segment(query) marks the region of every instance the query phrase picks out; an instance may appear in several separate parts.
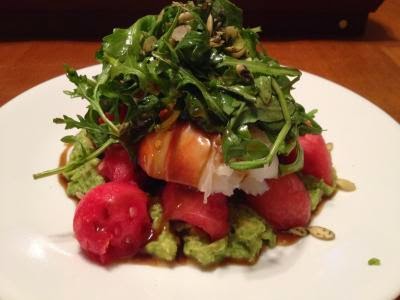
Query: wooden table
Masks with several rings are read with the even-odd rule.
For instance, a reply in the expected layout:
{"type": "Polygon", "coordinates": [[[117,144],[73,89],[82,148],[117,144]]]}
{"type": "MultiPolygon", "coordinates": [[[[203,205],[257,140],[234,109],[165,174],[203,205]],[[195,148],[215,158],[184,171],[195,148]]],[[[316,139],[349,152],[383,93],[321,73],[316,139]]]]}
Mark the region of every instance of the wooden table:
{"type": "MultiPolygon", "coordinates": [[[[371,101],[383,109],[399,122],[400,119],[400,0],[386,0],[377,12],[370,15],[370,20],[365,35],[356,39],[334,40],[330,39],[308,40],[278,40],[264,41],[270,55],[277,58],[281,63],[299,68],[321,76],[338,83],[358,93],[371,101]]],[[[67,63],[75,68],[79,68],[95,64],[94,54],[100,43],[96,41],[38,41],[0,41],[0,106],[25,90],[53,77],[63,73],[63,64],[67,63]]]]}

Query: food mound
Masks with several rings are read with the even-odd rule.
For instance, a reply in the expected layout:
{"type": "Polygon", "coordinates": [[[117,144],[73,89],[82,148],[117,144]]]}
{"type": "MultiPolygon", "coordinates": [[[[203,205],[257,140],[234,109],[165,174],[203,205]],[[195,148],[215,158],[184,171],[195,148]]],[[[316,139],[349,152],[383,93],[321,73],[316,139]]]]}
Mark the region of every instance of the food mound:
{"type": "Polygon", "coordinates": [[[103,64],[101,73],[90,79],[67,67],[67,77],[77,87],[67,95],[88,100],[85,116],[55,118],[55,123],[80,130],[78,134],[64,137],[62,141],[72,146],[66,164],[56,169],[33,175],[37,178],[60,173],[67,181],[67,194],[79,200],[74,217],[73,228],[80,246],[89,257],[101,263],[145,255],[169,262],[185,256],[202,266],[215,265],[223,261],[255,263],[263,249],[275,247],[279,232],[301,235],[314,232],[330,240],[333,233],[318,227],[308,227],[312,213],[323,198],[335,192],[335,180],[330,153],[321,134],[322,129],[314,120],[315,111],[307,112],[291,95],[292,87],[302,74],[296,69],[285,67],[257,48],[259,28],[243,28],[242,11],[228,0],[206,0],[183,3],[175,2],[163,9],[159,15],[144,16],[127,29],[116,29],[104,39],[96,57],[103,64]]]}

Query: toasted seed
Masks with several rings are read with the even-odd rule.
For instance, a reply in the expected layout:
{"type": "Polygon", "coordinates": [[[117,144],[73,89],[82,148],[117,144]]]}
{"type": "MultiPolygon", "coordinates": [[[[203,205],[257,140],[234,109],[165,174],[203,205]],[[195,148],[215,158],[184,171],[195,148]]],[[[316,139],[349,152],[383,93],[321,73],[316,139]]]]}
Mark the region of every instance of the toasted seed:
{"type": "Polygon", "coordinates": [[[233,43],[233,45],[225,48],[225,51],[235,58],[241,58],[246,52],[246,46],[244,41],[241,37],[237,37],[233,43]]]}
{"type": "Polygon", "coordinates": [[[242,49],[237,49],[237,48],[233,46],[228,46],[230,47],[226,47],[225,50],[226,52],[231,53],[236,52],[242,49]]]}
{"type": "Polygon", "coordinates": [[[354,183],[348,180],[339,178],[336,180],[336,184],[337,186],[340,190],[349,192],[357,190],[356,189],[356,187],[354,183]]]}
{"type": "Polygon", "coordinates": [[[295,227],[288,230],[289,233],[300,237],[304,237],[308,235],[309,233],[307,229],[308,228],[300,227],[295,227]]]}
{"type": "Polygon", "coordinates": [[[244,64],[239,64],[237,65],[236,66],[236,71],[239,76],[241,76],[242,73],[248,71],[248,70],[244,64]]]}
{"type": "Polygon", "coordinates": [[[213,30],[213,23],[214,23],[212,15],[211,14],[208,16],[207,23],[207,29],[210,34],[212,34],[213,30]]]}
{"type": "Polygon", "coordinates": [[[154,50],[155,44],[157,42],[157,38],[153,36],[151,36],[146,38],[143,44],[143,51],[146,52],[152,52],[150,51],[154,50]]]}
{"type": "Polygon", "coordinates": [[[214,26],[216,30],[220,29],[222,26],[222,21],[215,19],[214,20],[214,26]]]}
{"type": "Polygon", "coordinates": [[[186,24],[192,20],[193,20],[193,15],[189,12],[184,12],[179,15],[178,20],[179,24],[186,24]]]}
{"type": "Polygon", "coordinates": [[[332,240],[336,237],[335,236],[334,232],[326,228],[325,228],[318,226],[311,226],[307,228],[308,232],[314,237],[323,240],[332,240]]]}
{"type": "Polygon", "coordinates": [[[327,149],[330,153],[333,149],[333,143],[327,143],[326,146],[327,149]]]}
{"type": "Polygon", "coordinates": [[[244,64],[239,64],[237,65],[236,66],[236,71],[239,76],[245,81],[247,82],[251,82],[253,79],[253,77],[251,73],[244,64]]]}
{"type": "Polygon", "coordinates": [[[224,44],[224,40],[223,40],[219,38],[211,38],[209,42],[210,47],[215,48],[222,46],[224,44]]]}
{"type": "Polygon", "coordinates": [[[179,25],[181,26],[177,26],[172,33],[171,37],[174,41],[178,42],[182,40],[187,33],[191,30],[191,26],[189,25],[179,25]]]}
{"type": "Polygon", "coordinates": [[[223,29],[224,31],[225,37],[227,40],[231,39],[235,39],[238,35],[238,31],[236,27],[234,26],[227,26],[223,29]]]}
{"type": "Polygon", "coordinates": [[[235,58],[240,58],[246,53],[246,49],[244,48],[242,48],[242,49],[236,52],[231,53],[231,56],[235,58]]]}

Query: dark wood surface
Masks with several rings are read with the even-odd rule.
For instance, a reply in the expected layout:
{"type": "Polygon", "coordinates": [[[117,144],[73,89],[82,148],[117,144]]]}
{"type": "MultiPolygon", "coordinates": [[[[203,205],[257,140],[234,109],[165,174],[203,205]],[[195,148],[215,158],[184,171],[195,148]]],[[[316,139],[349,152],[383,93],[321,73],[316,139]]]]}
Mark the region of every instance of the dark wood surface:
{"type": "MultiPolygon", "coordinates": [[[[264,40],[264,44],[271,56],[278,58],[281,63],[297,67],[309,72],[316,74],[343,85],[368,99],[383,109],[399,122],[400,119],[400,0],[386,0],[376,13],[371,14],[365,33],[362,37],[350,39],[330,39],[264,40]]],[[[67,63],[77,68],[88,66],[97,63],[93,56],[99,45],[99,41],[43,40],[28,40],[24,41],[0,41],[0,106],[25,90],[53,77],[63,73],[63,64],[67,63]]]]}
{"type": "MultiPolygon", "coordinates": [[[[111,3],[107,1],[85,0],[54,1],[48,0],[1,0],[0,5],[0,36],[10,38],[29,36],[35,38],[50,37],[61,38],[76,38],[99,37],[103,36],[109,32],[110,28],[117,27],[126,27],[130,25],[132,20],[148,14],[156,14],[165,6],[171,3],[171,0],[154,0],[141,3],[128,0],[115,0],[111,3]]],[[[362,33],[365,27],[365,22],[369,12],[376,10],[383,0],[339,0],[331,1],[309,0],[284,0],[276,1],[254,0],[232,0],[243,9],[247,26],[263,26],[264,32],[269,35],[301,35],[333,34],[339,36],[349,36],[362,33]],[[346,20],[348,26],[342,27],[338,26],[339,20],[346,20]]]]}

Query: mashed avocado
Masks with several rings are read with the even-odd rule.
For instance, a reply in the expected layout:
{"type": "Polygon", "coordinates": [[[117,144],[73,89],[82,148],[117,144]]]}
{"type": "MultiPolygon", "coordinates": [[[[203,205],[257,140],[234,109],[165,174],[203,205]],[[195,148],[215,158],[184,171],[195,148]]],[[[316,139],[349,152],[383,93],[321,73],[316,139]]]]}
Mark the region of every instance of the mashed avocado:
{"type": "MultiPolygon", "coordinates": [[[[184,255],[194,260],[203,266],[207,266],[216,264],[228,258],[244,261],[247,261],[251,263],[255,261],[265,243],[270,247],[274,247],[276,243],[276,237],[271,228],[266,224],[264,220],[248,207],[241,205],[234,205],[232,204],[230,208],[230,215],[232,227],[229,235],[222,239],[212,242],[209,241],[206,235],[201,235],[195,230],[190,230],[189,224],[182,229],[174,228],[182,233],[187,232],[182,238],[183,242],[183,251],[184,255]]],[[[162,210],[161,204],[158,203],[151,206],[150,211],[150,215],[153,221],[153,229],[158,231],[160,226],[164,226],[163,230],[156,240],[149,243],[145,246],[146,252],[162,260],[171,261],[175,259],[177,252],[179,243],[179,239],[170,229],[170,224],[161,224],[162,210]]]]}
{"type": "MultiPolygon", "coordinates": [[[[149,254],[163,260],[169,261],[173,261],[175,258],[177,253],[179,241],[177,237],[171,232],[169,228],[169,224],[166,224],[162,230],[161,234],[157,238],[157,239],[148,243],[145,247],[145,251],[149,254]]],[[[163,225],[161,222],[162,220],[162,209],[161,204],[157,203],[150,207],[150,216],[153,222],[152,226],[154,230],[159,231],[163,225]]]]}
{"type": "Polygon", "coordinates": [[[311,206],[312,210],[315,210],[322,199],[324,197],[328,197],[332,195],[336,190],[335,183],[333,187],[328,185],[321,179],[319,179],[309,175],[303,175],[300,177],[309,193],[310,198],[311,202],[311,206]]]}
{"type": "Polygon", "coordinates": [[[160,259],[168,261],[173,261],[176,257],[178,246],[178,238],[172,233],[170,231],[168,226],[166,226],[156,240],[149,243],[144,247],[147,253],[160,259]]]}
{"type": "Polygon", "coordinates": [[[227,257],[228,243],[228,237],[210,243],[205,239],[197,235],[190,235],[185,237],[184,238],[184,246],[183,251],[186,256],[191,258],[195,260],[203,266],[213,265],[220,262],[227,257]]]}
{"type": "Polygon", "coordinates": [[[270,247],[274,247],[276,244],[276,237],[271,228],[266,224],[264,220],[248,207],[242,206],[231,207],[231,215],[233,231],[229,237],[229,242],[226,256],[235,259],[244,260],[250,262],[254,262],[259,254],[264,242],[267,242],[270,247]]]}
{"type": "Polygon", "coordinates": [[[270,247],[276,246],[276,237],[271,228],[266,224],[264,220],[248,207],[240,205],[231,205],[230,210],[230,214],[232,227],[231,232],[228,237],[210,243],[205,239],[195,235],[184,237],[184,254],[204,266],[212,265],[221,262],[223,259],[230,258],[237,260],[246,261],[251,263],[256,260],[265,242],[270,247]]]}
{"type": "MultiPolygon", "coordinates": [[[[80,196],[85,194],[92,188],[105,182],[103,177],[98,173],[97,168],[98,164],[100,163],[100,159],[96,158],[91,160],[79,167],[70,172],[62,173],[68,181],[67,189],[66,191],[69,196],[80,196]]],[[[75,136],[75,141],[73,145],[73,149],[69,158],[69,162],[77,161],[88,154],[94,151],[94,146],[90,139],[89,139],[85,130],[83,130],[75,136]]]]}

